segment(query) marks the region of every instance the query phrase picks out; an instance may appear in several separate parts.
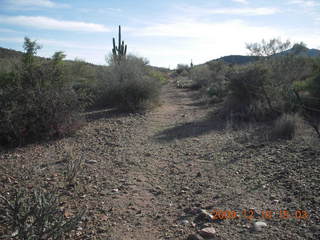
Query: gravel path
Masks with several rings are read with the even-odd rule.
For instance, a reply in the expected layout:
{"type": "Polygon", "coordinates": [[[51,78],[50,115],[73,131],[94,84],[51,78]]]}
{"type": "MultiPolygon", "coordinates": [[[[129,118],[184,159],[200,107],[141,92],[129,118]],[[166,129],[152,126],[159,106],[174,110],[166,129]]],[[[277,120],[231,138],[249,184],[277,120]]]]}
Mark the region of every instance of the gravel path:
{"type": "Polygon", "coordinates": [[[174,83],[170,82],[162,91],[162,106],[145,114],[121,114],[111,110],[88,114],[90,119],[84,128],[71,137],[43,144],[36,144],[1,153],[0,179],[0,191],[6,192],[21,185],[31,189],[37,185],[48,189],[57,188],[61,196],[61,208],[71,216],[81,208],[88,208],[87,213],[76,233],[78,239],[110,239],[114,240],[145,239],[202,239],[194,234],[206,227],[216,229],[215,239],[320,239],[320,197],[320,169],[319,165],[320,153],[320,145],[311,145],[301,139],[277,142],[261,142],[249,134],[254,129],[234,131],[226,124],[212,118],[213,107],[199,104],[196,93],[188,90],[175,88],[174,83]],[[224,210],[237,213],[239,218],[209,220],[201,210],[213,211],[224,210]],[[66,179],[68,162],[80,161],[82,165],[74,182],[70,184],[66,179]],[[252,228],[255,221],[267,222],[267,227],[258,232],[252,228]],[[293,217],[297,210],[306,210],[308,215],[305,220],[293,217]],[[287,209],[291,215],[285,219],[280,218],[279,212],[287,209]],[[267,220],[265,210],[274,210],[275,215],[267,220]],[[248,217],[255,211],[254,220],[248,217]]]}

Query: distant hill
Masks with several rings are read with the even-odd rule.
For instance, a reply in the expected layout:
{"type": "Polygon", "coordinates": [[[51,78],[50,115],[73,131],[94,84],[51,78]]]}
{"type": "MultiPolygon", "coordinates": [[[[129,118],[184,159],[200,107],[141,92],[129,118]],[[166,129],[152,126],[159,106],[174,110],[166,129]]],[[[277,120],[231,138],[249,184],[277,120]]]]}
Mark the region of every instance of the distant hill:
{"type": "Polygon", "coordinates": [[[316,49],[309,49],[308,52],[308,56],[317,57],[319,57],[320,55],[320,50],[316,49]]]}
{"type": "Polygon", "coordinates": [[[21,57],[23,53],[19,51],[14,50],[0,47],[0,58],[10,58],[21,57]]]}
{"type": "MultiPolygon", "coordinates": [[[[19,58],[23,56],[23,52],[5,48],[1,47],[0,48],[0,60],[3,59],[19,58]]],[[[170,72],[170,70],[166,68],[150,66],[153,70],[157,70],[161,72],[170,72]]],[[[101,67],[105,65],[99,65],[86,62],[83,63],[86,65],[88,65],[94,67],[101,67]]],[[[76,62],[77,61],[71,60],[65,60],[65,62],[72,65],[72,64],[76,62]]],[[[48,58],[40,57],[36,56],[40,59],[50,59],[48,58]]]]}
{"type": "MultiPolygon", "coordinates": [[[[216,59],[206,62],[209,63],[215,61],[222,61],[226,63],[233,64],[245,64],[256,61],[260,58],[264,58],[262,57],[251,56],[235,55],[228,55],[230,56],[226,56],[216,59]]],[[[300,48],[299,48],[295,45],[290,49],[280,53],[275,56],[282,56],[291,54],[304,56],[315,57],[320,57],[320,50],[316,49],[300,48]]]]}
{"type": "Polygon", "coordinates": [[[320,57],[320,50],[316,49],[311,49],[304,47],[302,47],[297,44],[290,49],[282,52],[277,55],[285,55],[292,54],[304,56],[315,57],[320,57]]]}
{"type": "Polygon", "coordinates": [[[259,59],[260,58],[255,56],[251,56],[233,55],[228,55],[230,56],[226,56],[216,59],[218,61],[223,61],[227,63],[234,64],[246,64],[255,61],[259,59]]]}

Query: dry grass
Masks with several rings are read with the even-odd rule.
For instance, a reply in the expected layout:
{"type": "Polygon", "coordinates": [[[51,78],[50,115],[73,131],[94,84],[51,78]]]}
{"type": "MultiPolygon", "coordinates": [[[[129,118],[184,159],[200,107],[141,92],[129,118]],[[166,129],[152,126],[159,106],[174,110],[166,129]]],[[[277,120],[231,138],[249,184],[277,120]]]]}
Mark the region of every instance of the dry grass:
{"type": "Polygon", "coordinates": [[[297,126],[299,118],[298,115],[286,114],[284,114],[275,120],[269,136],[270,139],[284,139],[289,140],[294,138],[296,133],[297,126]]]}
{"type": "Polygon", "coordinates": [[[70,185],[73,185],[75,182],[77,177],[82,171],[83,161],[81,157],[77,157],[74,151],[73,146],[69,145],[70,144],[65,144],[64,147],[64,152],[63,161],[66,162],[65,177],[66,182],[70,185]]]}

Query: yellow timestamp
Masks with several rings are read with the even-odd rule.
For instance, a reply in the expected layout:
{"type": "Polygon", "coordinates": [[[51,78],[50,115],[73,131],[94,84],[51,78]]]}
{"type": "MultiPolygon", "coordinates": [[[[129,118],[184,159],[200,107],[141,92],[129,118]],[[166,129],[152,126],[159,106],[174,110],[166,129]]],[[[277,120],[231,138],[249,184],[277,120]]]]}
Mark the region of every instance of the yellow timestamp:
{"type": "Polygon", "coordinates": [[[290,219],[305,220],[309,219],[310,216],[307,210],[297,210],[293,211],[285,210],[264,210],[258,211],[254,209],[233,210],[223,210],[215,209],[211,211],[212,219],[213,220],[235,219],[244,218],[249,220],[258,219],[269,219],[269,220],[277,218],[280,219],[290,219]]]}

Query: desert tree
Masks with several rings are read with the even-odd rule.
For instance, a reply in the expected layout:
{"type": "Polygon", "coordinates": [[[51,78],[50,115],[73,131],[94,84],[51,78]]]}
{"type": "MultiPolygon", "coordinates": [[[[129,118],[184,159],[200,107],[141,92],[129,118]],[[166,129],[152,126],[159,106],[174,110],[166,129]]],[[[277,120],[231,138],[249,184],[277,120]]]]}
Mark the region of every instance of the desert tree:
{"type": "Polygon", "coordinates": [[[255,56],[262,56],[269,57],[277,54],[287,50],[291,47],[291,43],[288,39],[284,42],[282,42],[280,38],[274,38],[267,41],[263,39],[260,43],[246,43],[246,48],[250,51],[250,55],[255,56]]]}

